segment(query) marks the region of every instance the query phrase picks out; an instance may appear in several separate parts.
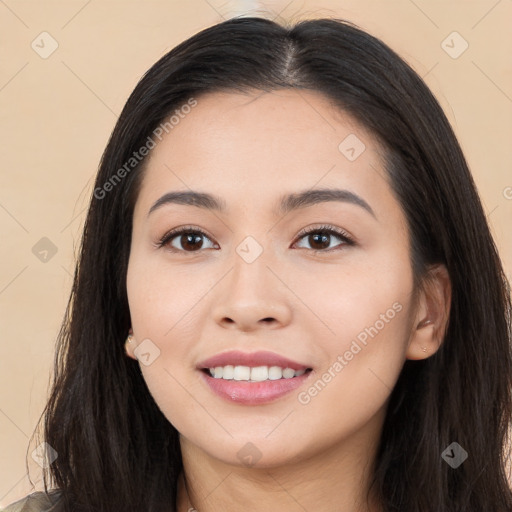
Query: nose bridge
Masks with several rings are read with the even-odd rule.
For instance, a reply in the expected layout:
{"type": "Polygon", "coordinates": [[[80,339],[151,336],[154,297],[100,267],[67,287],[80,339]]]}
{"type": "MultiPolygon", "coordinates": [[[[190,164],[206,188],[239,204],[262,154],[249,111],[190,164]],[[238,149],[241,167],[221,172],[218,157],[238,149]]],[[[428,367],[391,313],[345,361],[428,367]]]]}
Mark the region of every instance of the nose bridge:
{"type": "Polygon", "coordinates": [[[231,279],[231,285],[237,288],[241,288],[246,293],[250,291],[257,292],[260,284],[265,284],[268,279],[270,271],[268,267],[270,262],[272,249],[269,245],[268,240],[258,242],[253,236],[249,235],[238,244],[235,248],[232,260],[233,268],[231,279]]]}
{"type": "MultiPolygon", "coordinates": [[[[270,319],[280,324],[287,323],[291,315],[290,306],[285,288],[275,274],[275,260],[269,237],[259,241],[255,236],[247,235],[234,249],[230,263],[232,270],[226,277],[226,281],[221,293],[216,299],[214,309],[214,315],[217,322],[237,323],[239,328],[248,329],[256,327],[259,322],[265,320],[266,324],[270,319]]],[[[264,236],[259,234],[260,239],[264,236]]]]}

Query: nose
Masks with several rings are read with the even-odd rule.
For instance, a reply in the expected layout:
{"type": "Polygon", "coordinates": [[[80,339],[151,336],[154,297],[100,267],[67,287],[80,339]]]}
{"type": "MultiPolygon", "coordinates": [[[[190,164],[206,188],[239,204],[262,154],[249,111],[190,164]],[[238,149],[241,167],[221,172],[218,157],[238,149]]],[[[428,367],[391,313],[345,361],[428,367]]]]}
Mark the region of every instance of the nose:
{"type": "Polygon", "coordinates": [[[286,278],[279,276],[279,271],[269,266],[265,253],[249,264],[235,253],[233,267],[218,288],[218,294],[213,301],[213,318],[222,327],[248,332],[263,328],[274,329],[288,325],[292,317],[292,308],[291,299],[293,295],[285,284],[286,278]]]}

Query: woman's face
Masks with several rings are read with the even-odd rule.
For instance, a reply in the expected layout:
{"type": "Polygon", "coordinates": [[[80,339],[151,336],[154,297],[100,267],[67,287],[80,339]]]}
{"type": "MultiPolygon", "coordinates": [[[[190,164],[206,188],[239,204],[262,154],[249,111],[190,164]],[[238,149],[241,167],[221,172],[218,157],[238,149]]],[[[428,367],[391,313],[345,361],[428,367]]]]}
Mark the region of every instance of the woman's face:
{"type": "Polygon", "coordinates": [[[415,315],[412,303],[413,281],[405,216],[390,189],[376,140],[349,116],[333,107],[325,97],[316,92],[286,90],[269,93],[214,93],[200,97],[193,108],[186,108],[151,152],[134,212],[132,241],[127,280],[129,305],[141,372],[159,408],[186,440],[207,455],[231,464],[256,464],[264,468],[304,459],[381,428],[387,401],[409,351],[415,315]],[[251,355],[262,350],[292,361],[283,362],[264,354],[260,359],[235,359],[233,354],[218,362],[217,377],[206,376],[202,361],[233,350],[251,355]],[[222,208],[213,207],[213,201],[171,201],[168,194],[177,192],[213,195],[222,208]],[[279,379],[279,368],[287,366],[310,369],[301,375],[279,379]],[[170,230],[186,226],[185,234],[165,238],[170,230]]]}

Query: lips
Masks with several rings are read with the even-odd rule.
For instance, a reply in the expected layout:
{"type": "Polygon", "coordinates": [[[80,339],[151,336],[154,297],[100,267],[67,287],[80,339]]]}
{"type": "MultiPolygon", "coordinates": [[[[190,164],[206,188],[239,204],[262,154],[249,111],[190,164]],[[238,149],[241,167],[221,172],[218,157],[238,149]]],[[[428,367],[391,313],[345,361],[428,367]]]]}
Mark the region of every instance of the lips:
{"type": "Polygon", "coordinates": [[[261,382],[237,381],[232,380],[216,379],[201,371],[201,380],[213,393],[229,403],[244,406],[257,406],[272,403],[282,398],[283,400],[293,392],[307,385],[311,380],[314,371],[310,371],[296,377],[286,379],[268,380],[261,382]]]}
{"type": "Polygon", "coordinates": [[[249,353],[238,351],[228,351],[214,356],[198,363],[196,367],[199,370],[229,365],[254,367],[263,366],[278,366],[284,368],[291,368],[295,370],[304,370],[311,369],[311,367],[289,359],[273,352],[267,351],[261,351],[249,353]]]}

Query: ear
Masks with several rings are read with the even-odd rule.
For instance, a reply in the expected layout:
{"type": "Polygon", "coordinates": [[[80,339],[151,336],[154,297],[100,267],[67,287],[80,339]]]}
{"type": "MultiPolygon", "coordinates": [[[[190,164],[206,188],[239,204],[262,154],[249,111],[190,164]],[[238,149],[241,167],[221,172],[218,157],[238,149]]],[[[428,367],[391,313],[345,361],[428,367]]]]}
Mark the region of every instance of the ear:
{"type": "Polygon", "coordinates": [[[450,277],[444,264],[439,264],[430,268],[419,292],[417,303],[417,309],[409,343],[406,353],[406,358],[412,360],[426,359],[435,353],[440,347],[443,341],[448,324],[452,293],[450,277]]]}
{"type": "Polygon", "coordinates": [[[135,355],[134,351],[137,345],[134,337],[132,328],[130,328],[127,338],[125,342],[125,351],[127,356],[137,361],[137,357],[135,355]]]}

